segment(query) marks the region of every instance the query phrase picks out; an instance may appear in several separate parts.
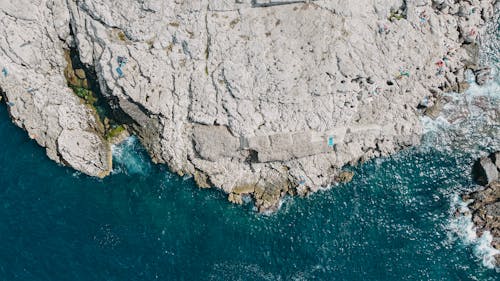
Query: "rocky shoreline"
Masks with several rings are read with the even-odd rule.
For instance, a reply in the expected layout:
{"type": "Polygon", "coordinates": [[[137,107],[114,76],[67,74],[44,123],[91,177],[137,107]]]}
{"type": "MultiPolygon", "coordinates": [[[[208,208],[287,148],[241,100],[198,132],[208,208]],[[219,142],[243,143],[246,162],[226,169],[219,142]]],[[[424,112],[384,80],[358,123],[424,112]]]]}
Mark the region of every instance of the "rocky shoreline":
{"type": "Polygon", "coordinates": [[[0,8],[0,30],[4,36],[0,41],[0,91],[15,124],[27,131],[30,137],[46,148],[49,158],[92,176],[104,177],[112,170],[110,137],[129,133],[137,135],[155,162],[167,164],[174,173],[193,176],[200,187],[216,187],[226,191],[231,202],[241,203],[244,196],[250,196],[260,211],[275,211],[284,195],[305,195],[337,182],[352,179],[352,175],[342,170],[344,166],[392,154],[407,147],[417,145],[422,134],[421,113],[436,117],[441,107],[441,94],[450,91],[464,91],[468,86],[464,72],[474,70],[477,83],[488,83],[489,69],[478,61],[482,30],[500,4],[493,0],[450,1],[442,0],[369,0],[351,1],[211,0],[189,1],[132,0],[116,1],[92,0],[2,0],[0,8]],[[71,66],[67,54],[72,49],[81,66],[71,66]],[[93,74],[95,87],[89,87],[88,73],[93,74]],[[108,110],[104,117],[99,107],[103,104],[108,110]]]}
{"type": "MultiPolygon", "coordinates": [[[[491,246],[500,251],[500,180],[499,176],[500,168],[500,151],[477,160],[473,169],[473,174],[475,181],[481,185],[481,188],[471,193],[462,195],[462,200],[469,203],[468,208],[472,216],[472,220],[476,228],[476,232],[479,238],[487,231],[490,232],[493,238],[491,246]]],[[[500,253],[495,256],[497,266],[500,266],[500,253]]],[[[461,215],[460,211],[457,211],[457,215],[461,215]]]]}

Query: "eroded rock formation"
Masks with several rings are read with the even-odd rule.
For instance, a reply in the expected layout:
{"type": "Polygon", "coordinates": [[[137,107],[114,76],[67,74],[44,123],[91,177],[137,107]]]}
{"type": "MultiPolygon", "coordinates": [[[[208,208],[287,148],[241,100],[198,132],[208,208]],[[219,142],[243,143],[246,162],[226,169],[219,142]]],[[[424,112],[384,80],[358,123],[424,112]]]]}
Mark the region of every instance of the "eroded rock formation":
{"type": "Polygon", "coordinates": [[[216,186],[228,193],[231,201],[239,203],[242,195],[252,196],[261,211],[275,209],[284,194],[306,194],[333,183],[344,165],[390,154],[419,142],[422,131],[417,108],[426,99],[425,107],[431,108],[442,92],[466,87],[463,70],[470,68],[479,72],[478,81],[487,83],[488,73],[478,65],[478,40],[482,27],[493,15],[493,0],[450,1],[446,0],[332,0],[300,1],[260,0],[187,0],[173,1],[151,0],[0,0],[0,66],[7,71],[0,79],[0,87],[9,105],[9,111],[16,124],[22,127],[41,145],[45,147],[50,158],[73,167],[89,175],[105,176],[111,168],[108,142],[98,128],[100,120],[92,110],[68,88],[64,73],[67,63],[64,58],[65,49],[75,48],[82,63],[95,69],[100,90],[119,121],[126,123],[129,130],[138,135],[154,161],[167,164],[176,173],[193,175],[200,186],[216,186]]]}
{"type": "MultiPolygon", "coordinates": [[[[485,231],[489,231],[493,237],[492,245],[495,249],[500,250],[500,183],[498,175],[500,171],[500,151],[487,157],[483,157],[476,162],[473,169],[477,181],[484,186],[478,190],[469,194],[462,195],[462,199],[469,203],[468,208],[469,208],[472,216],[472,220],[475,225],[478,236],[482,236],[485,231]]],[[[500,254],[495,255],[497,265],[500,265],[500,254]]]]}

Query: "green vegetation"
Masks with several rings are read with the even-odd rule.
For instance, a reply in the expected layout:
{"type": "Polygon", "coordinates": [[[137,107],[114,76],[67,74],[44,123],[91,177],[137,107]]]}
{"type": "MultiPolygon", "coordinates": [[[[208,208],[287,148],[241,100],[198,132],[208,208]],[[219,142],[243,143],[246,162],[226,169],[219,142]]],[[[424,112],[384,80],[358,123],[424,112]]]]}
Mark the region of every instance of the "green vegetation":
{"type": "Polygon", "coordinates": [[[122,133],[124,130],[125,132],[125,127],[122,125],[117,125],[109,129],[105,136],[106,141],[107,140],[110,140],[116,137],[122,133]]]}
{"type": "Polygon", "coordinates": [[[85,100],[87,104],[91,105],[93,106],[97,101],[97,99],[92,91],[89,90],[82,87],[80,87],[69,85],[70,87],[77,96],[85,100]]]}
{"type": "Polygon", "coordinates": [[[238,24],[240,20],[237,18],[233,20],[229,23],[229,24],[232,29],[238,24]]]}
{"type": "Polygon", "coordinates": [[[118,36],[119,40],[123,41],[127,41],[127,37],[123,31],[119,31],[118,34],[118,36]]]}
{"type": "Polygon", "coordinates": [[[404,19],[406,18],[404,14],[399,11],[392,11],[391,10],[390,15],[388,18],[389,21],[400,20],[404,19]]]}

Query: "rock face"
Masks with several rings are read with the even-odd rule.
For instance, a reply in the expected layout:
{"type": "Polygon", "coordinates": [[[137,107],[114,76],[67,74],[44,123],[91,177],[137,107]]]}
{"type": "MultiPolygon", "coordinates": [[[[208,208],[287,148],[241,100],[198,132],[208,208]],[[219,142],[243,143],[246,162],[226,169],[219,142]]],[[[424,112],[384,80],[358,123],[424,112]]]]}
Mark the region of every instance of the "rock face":
{"type": "Polygon", "coordinates": [[[473,175],[475,181],[482,185],[487,185],[493,182],[498,180],[499,173],[498,172],[498,161],[495,154],[492,154],[488,157],[484,157],[476,161],[473,167],[473,175]]]}
{"type": "MultiPolygon", "coordinates": [[[[498,159],[500,152],[495,153],[497,154],[492,154],[488,157],[481,158],[476,163],[474,169],[479,169],[487,175],[487,181],[483,178],[477,178],[481,181],[479,183],[485,186],[477,191],[461,196],[464,201],[472,200],[472,201],[468,206],[472,214],[472,219],[475,225],[478,236],[481,236],[485,231],[489,231],[493,237],[492,245],[495,249],[500,250],[500,183],[498,173],[500,170],[500,163],[498,159]]],[[[498,265],[500,265],[500,254],[495,256],[498,265]]]]}
{"type": "Polygon", "coordinates": [[[323,0],[311,1],[249,0],[203,0],[195,1],[131,0],[116,1],[94,0],[0,0],[0,29],[4,35],[0,41],[0,65],[10,72],[0,78],[0,86],[7,101],[16,104],[8,108],[16,124],[26,129],[46,150],[52,159],[69,165],[90,175],[105,175],[110,169],[108,144],[97,129],[100,122],[86,105],[68,89],[64,76],[64,50],[72,47],[78,50],[80,61],[95,69],[100,89],[112,108],[126,116],[128,128],[138,135],[155,162],[167,163],[174,172],[194,175],[199,186],[217,186],[229,194],[232,202],[241,203],[240,186],[253,198],[261,211],[275,209],[284,194],[306,194],[333,183],[344,165],[386,155],[418,143],[422,132],[417,107],[425,98],[433,103],[444,90],[464,88],[464,68],[479,70],[477,59],[478,39],[482,27],[493,14],[493,0],[450,1],[412,0],[323,0]],[[26,93],[29,88],[39,89],[33,94],[26,93]]]}

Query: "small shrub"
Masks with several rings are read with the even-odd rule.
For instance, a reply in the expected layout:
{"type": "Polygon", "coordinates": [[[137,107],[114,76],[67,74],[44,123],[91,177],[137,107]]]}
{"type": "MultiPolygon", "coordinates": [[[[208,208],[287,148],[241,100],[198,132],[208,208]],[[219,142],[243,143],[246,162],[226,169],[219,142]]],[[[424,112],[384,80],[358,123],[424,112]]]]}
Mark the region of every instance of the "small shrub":
{"type": "Polygon", "coordinates": [[[124,131],[125,131],[125,127],[122,125],[118,125],[113,127],[106,133],[105,138],[108,140],[112,139],[119,135],[124,131]]]}

